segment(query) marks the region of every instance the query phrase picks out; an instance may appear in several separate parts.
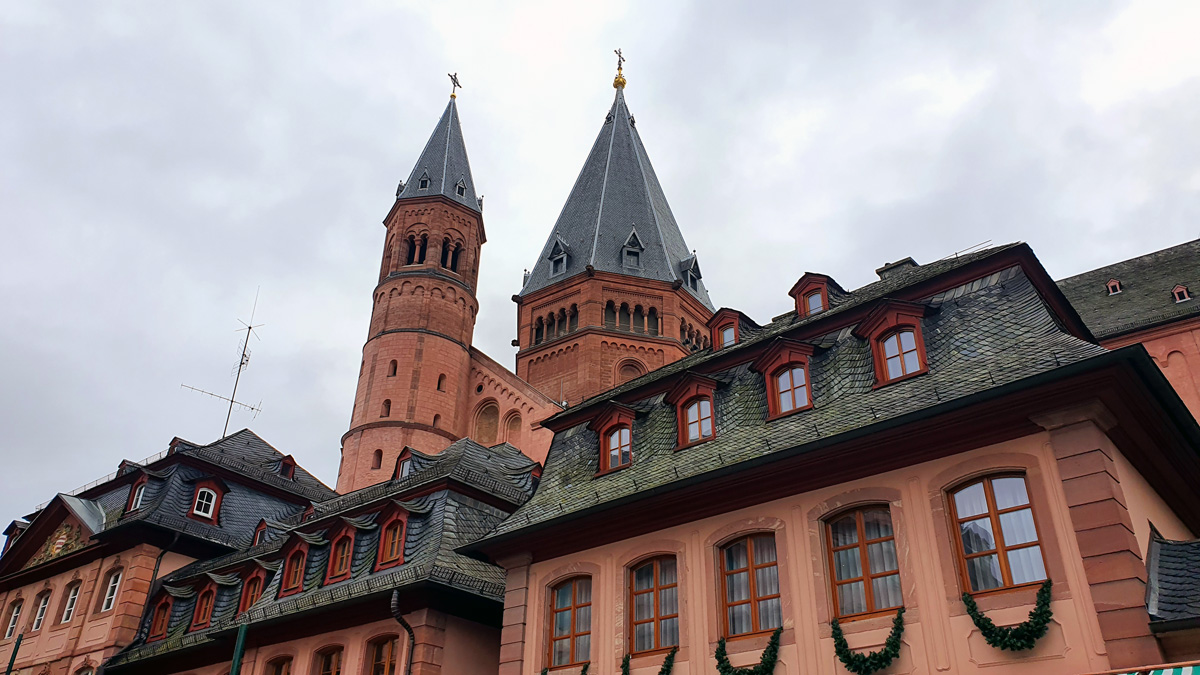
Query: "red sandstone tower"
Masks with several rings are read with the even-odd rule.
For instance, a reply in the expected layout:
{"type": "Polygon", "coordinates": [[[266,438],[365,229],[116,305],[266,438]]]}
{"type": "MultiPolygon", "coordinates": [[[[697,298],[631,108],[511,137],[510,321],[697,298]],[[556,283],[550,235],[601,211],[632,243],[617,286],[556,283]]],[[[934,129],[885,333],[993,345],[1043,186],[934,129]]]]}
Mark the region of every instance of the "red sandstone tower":
{"type": "Polygon", "coordinates": [[[615,100],[551,234],[515,300],[518,305],[517,374],[551,398],[572,404],[709,346],[707,320],[714,314],[696,257],[687,246],[667,202],[623,96],[625,80],[618,69],[615,100]]]}
{"type": "Polygon", "coordinates": [[[342,438],[342,457],[337,486],[342,493],[390,478],[401,450],[408,446],[426,453],[438,453],[450,443],[469,434],[472,355],[471,344],[478,305],[475,292],[482,244],[485,240],[480,201],[476,196],[453,95],[408,179],[398,190],[396,201],[384,221],[386,233],[378,286],[374,289],[372,318],[362,360],[350,429],[342,438]]]}

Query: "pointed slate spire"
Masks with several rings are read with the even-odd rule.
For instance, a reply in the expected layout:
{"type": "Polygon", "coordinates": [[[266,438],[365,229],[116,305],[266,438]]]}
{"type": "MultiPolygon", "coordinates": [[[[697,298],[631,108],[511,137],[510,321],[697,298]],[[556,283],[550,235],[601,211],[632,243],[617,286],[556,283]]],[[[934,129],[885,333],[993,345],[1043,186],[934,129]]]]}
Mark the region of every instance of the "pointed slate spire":
{"type": "Polygon", "coordinates": [[[589,264],[596,270],[668,282],[678,281],[694,296],[708,307],[713,308],[706,289],[697,275],[692,282],[686,272],[696,265],[693,253],[684,241],[625,102],[623,78],[619,78],[614,102],[554,227],[520,294],[527,295],[562,280],[584,272],[589,264]],[[637,266],[627,264],[624,252],[633,231],[641,247],[637,266]],[[564,264],[555,262],[561,255],[562,244],[569,251],[564,264]]]}
{"type": "Polygon", "coordinates": [[[452,97],[403,188],[397,194],[397,200],[409,199],[439,195],[446,197],[476,212],[481,212],[480,200],[476,196],[456,106],[456,100],[452,97]]]}

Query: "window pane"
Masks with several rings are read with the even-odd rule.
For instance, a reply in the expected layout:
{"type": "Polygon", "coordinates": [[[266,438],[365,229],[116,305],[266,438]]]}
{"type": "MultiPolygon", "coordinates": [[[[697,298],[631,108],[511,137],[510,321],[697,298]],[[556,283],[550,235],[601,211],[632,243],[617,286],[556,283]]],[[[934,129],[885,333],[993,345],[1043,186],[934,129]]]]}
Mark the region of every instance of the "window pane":
{"type": "Polygon", "coordinates": [[[898,355],[897,357],[888,358],[887,362],[888,378],[897,378],[904,374],[903,368],[901,363],[901,359],[898,355]]]}
{"type": "Polygon", "coordinates": [[[659,590],[659,615],[664,616],[678,613],[678,589],[675,587],[659,590]]]}
{"type": "Polygon", "coordinates": [[[806,383],[806,377],[804,369],[800,367],[791,368],[792,377],[795,387],[803,387],[806,383]]]}
{"type": "Polygon", "coordinates": [[[699,406],[701,414],[701,417],[711,417],[711,401],[706,399],[699,402],[699,406]]]}
{"type": "Polygon", "coordinates": [[[576,593],[576,600],[575,604],[585,604],[591,602],[591,582],[590,578],[582,578],[575,581],[576,593]]]}
{"type": "Polygon", "coordinates": [[[755,578],[757,595],[760,597],[777,594],[779,593],[778,570],[778,566],[772,566],[757,569],[755,578]]]}
{"type": "Polygon", "coordinates": [[[862,612],[866,611],[865,588],[863,582],[859,581],[848,584],[838,586],[839,614],[843,616],[862,612]]]}
{"type": "Polygon", "coordinates": [[[620,429],[620,434],[621,446],[630,445],[631,439],[631,430],[627,427],[620,429]]]}
{"type": "Polygon", "coordinates": [[[792,410],[796,407],[793,402],[792,392],[790,391],[780,392],[780,408],[782,412],[786,412],[792,410]]]}
{"type": "Polygon", "coordinates": [[[711,417],[706,417],[701,420],[700,425],[700,437],[707,437],[712,435],[711,417]]]}
{"type": "Polygon", "coordinates": [[[554,616],[554,636],[558,636],[567,635],[570,631],[570,625],[571,615],[570,610],[565,610],[567,611],[556,612],[554,616]]]}
{"type": "Polygon", "coordinates": [[[889,512],[886,510],[873,510],[863,512],[864,533],[867,540],[871,540],[891,536],[893,533],[889,512]]]}
{"type": "Polygon", "coordinates": [[[894,540],[888,540],[867,545],[867,552],[871,574],[875,574],[891,571],[898,569],[898,563],[896,553],[894,540]]]}
{"type": "Polygon", "coordinates": [[[563,665],[569,662],[570,639],[563,639],[561,640],[555,640],[553,644],[553,665],[563,665]]]}
{"type": "Polygon", "coordinates": [[[1023,477],[1008,477],[991,480],[997,508],[1002,510],[1029,503],[1025,481],[1023,477]]]}
{"type": "Polygon", "coordinates": [[[677,566],[675,558],[666,558],[658,561],[659,569],[659,585],[668,585],[677,583],[677,566]]]}
{"type": "Polygon", "coordinates": [[[693,403],[687,407],[686,412],[686,417],[689,422],[694,422],[697,420],[699,412],[699,403],[693,403]]]}
{"type": "Polygon", "coordinates": [[[915,351],[904,353],[904,367],[906,373],[911,373],[920,370],[920,366],[918,353],[915,351]]]}
{"type": "Polygon", "coordinates": [[[858,539],[856,520],[854,514],[849,514],[830,524],[833,547],[841,547],[857,543],[858,539]]]}
{"type": "Polygon", "coordinates": [[[903,331],[899,335],[902,351],[908,352],[916,349],[915,338],[914,333],[910,331],[903,331]]]}
{"type": "Polygon", "coordinates": [[[693,441],[697,440],[701,437],[700,434],[700,424],[697,422],[692,422],[688,424],[688,440],[693,441]]]}
{"type": "Polygon", "coordinates": [[[795,390],[796,407],[802,407],[808,405],[808,392],[806,387],[800,387],[795,390]]]}
{"type": "Polygon", "coordinates": [[[554,605],[556,609],[568,607],[571,605],[572,593],[572,583],[567,583],[555,590],[555,600],[554,605]]]}
{"type": "Polygon", "coordinates": [[[872,591],[876,610],[886,609],[900,606],[902,602],[900,583],[900,577],[897,573],[889,576],[872,579],[872,591]]]}
{"type": "Polygon", "coordinates": [[[575,659],[578,661],[585,661],[589,660],[590,654],[590,635],[576,636],[575,649],[575,659]]]}
{"type": "Polygon", "coordinates": [[[884,347],[885,357],[891,357],[898,356],[899,353],[897,337],[893,335],[885,340],[884,347]]]}
{"type": "Polygon", "coordinates": [[[1041,553],[1040,546],[1033,546],[1008,552],[1008,561],[1014,584],[1019,584],[1040,581],[1046,579],[1046,574],[1041,553]]]}
{"type": "Polygon", "coordinates": [[[753,539],[754,549],[754,563],[758,565],[776,561],[776,552],[774,536],[768,535],[766,536],[758,536],[753,539]]]}
{"type": "Polygon", "coordinates": [[[1011,546],[1037,541],[1037,536],[1031,509],[1022,509],[1017,511],[1001,514],[1000,518],[1003,540],[1006,546],[1011,546]]]}
{"type": "Polygon", "coordinates": [[[661,647],[677,646],[679,643],[679,618],[671,618],[660,621],[660,629],[661,647]]]}
{"type": "Polygon", "coordinates": [[[822,304],[822,299],[820,293],[813,293],[808,296],[807,302],[809,314],[819,312],[823,309],[822,304]]]}
{"type": "Polygon", "coordinates": [[[729,625],[729,634],[734,635],[750,632],[752,630],[751,617],[751,608],[749,603],[745,604],[733,606],[728,608],[727,613],[729,625]]]}
{"type": "Polygon", "coordinates": [[[961,535],[965,554],[978,553],[995,549],[995,545],[990,518],[983,518],[960,524],[961,535]]]}
{"type": "Polygon", "coordinates": [[[748,564],[747,549],[747,543],[743,540],[735,543],[726,548],[725,553],[725,569],[729,571],[745,568],[748,564]]]}
{"type": "Polygon", "coordinates": [[[860,550],[857,547],[834,552],[834,559],[835,575],[837,580],[846,580],[861,577],[862,575],[860,550]]]}
{"type": "Polygon", "coordinates": [[[645,590],[653,587],[654,577],[654,563],[650,562],[636,569],[634,573],[634,586],[635,590],[645,590]]]}
{"type": "Polygon", "coordinates": [[[634,595],[634,620],[639,621],[649,619],[653,617],[654,603],[654,592],[648,592],[634,595]]]}
{"type": "Polygon", "coordinates": [[[967,568],[969,580],[972,590],[979,591],[997,588],[1003,585],[998,559],[997,555],[993,554],[967,560],[967,568]]]}
{"type": "Polygon", "coordinates": [[[778,391],[781,392],[788,391],[792,388],[791,379],[791,370],[786,370],[777,376],[778,391]]]}
{"type": "Polygon", "coordinates": [[[591,605],[587,606],[576,608],[575,632],[590,632],[591,605]]]}
{"type": "Polygon", "coordinates": [[[739,572],[726,576],[726,594],[728,602],[732,602],[741,601],[749,599],[749,572],[739,572]]]}
{"type": "Polygon", "coordinates": [[[780,598],[774,598],[758,602],[758,608],[759,630],[765,630],[773,629],[781,626],[781,611],[780,598]]]}
{"type": "Polygon", "coordinates": [[[634,647],[636,651],[642,651],[655,649],[654,638],[654,622],[635,625],[634,630],[635,643],[634,647]]]}
{"type": "Polygon", "coordinates": [[[954,495],[957,517],[961,519],[983,514],[987,512],[987,506],[983,484],[977,483],[959,491],[954,495]]]}

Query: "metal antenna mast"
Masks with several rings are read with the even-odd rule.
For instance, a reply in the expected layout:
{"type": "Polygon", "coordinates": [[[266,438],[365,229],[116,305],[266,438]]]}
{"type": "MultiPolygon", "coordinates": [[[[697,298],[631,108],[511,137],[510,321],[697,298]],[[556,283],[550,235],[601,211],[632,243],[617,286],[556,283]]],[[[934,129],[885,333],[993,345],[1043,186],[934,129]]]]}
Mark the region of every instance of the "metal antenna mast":
{"type": "Polygon", "coordinates": [[[246,331],[242,342],[240,360],[235,372],[235,380],[232,393],[229,398],[201,389],[196,388],[182,383],[181,387],[214,397],[229,403],[225,423],[222,434],[222,439],[227,435],[229,423],[231,418],[232,410],[235,405],[246,409],[255,413],[255,418],[261,410],[261,401],[256,407],[236,400],[237,389],[240,382],[240,374],[248,366],[249,356],[248,344],[251,335],[260,340],[255,330],[264,324],[253,324],[260,289],[257,289],[255,299],[249,323],[239,320],[245,326],[236,332],[246,331]]]}

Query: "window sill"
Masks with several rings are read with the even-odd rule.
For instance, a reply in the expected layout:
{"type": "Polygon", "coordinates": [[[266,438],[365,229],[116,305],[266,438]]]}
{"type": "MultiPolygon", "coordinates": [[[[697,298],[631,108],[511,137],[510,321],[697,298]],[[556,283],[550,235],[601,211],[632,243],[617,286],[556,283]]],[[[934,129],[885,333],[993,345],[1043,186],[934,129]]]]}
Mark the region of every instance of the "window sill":
{"type": "Polygon", "coordinates": [[[765,421],[772,421],[784,418],[806,411],[813,409],[814,406],[812,402],[802,407],[785,412],[775,413],[769,413],[765,421]]]}
{"type": "Polygon", "coordinates": [[[282,598],[297,594],[302,590],[302,586],[299,586],[288,589],[281,589],[278,595],[279,598],[282,598]]]}
{"type": "MultiPolygon", "coordinates": [[[[749,651],[756,648],[761,649],[765,647],[771,635],[775,632],[775,628],[751,633],[747,633],[724,637],[727,643],[740,643],[745,644],[750,643],[756,638],[761,639],[761,646],[750,644],[752,645],[739,651],[749,651]]],[[[713,647],[715,650],[715,643],[713,647]]]]}
{"type": "MultiPolygon", "coordinates": [[[[638,659],[664,655],[675,649],[679,649],[682,654],[683,649],[681,645],[650,650],[634,652],[630,653],[631,663],[631,669],[642,667],[642,664],[634,664],[638,659]]],[[[677,660],[687,660],[681,655],[677,655],[677,660]]],[[[650,664],[644,664],[647,666],[650,664]]]]}
{"type": "Polygon", "coordinates": [[[845,627],[856,624],[855,629],[850,633],[874,629],[885,625],[884,621],[875,621],[879,626],[869,625],[874,620],[885,620],[889,624],[893,619],[901,607],[887,609],[852,615],[845,617],[837,617],[837,620],[841,626],[845,627]]]}
{"type": "Polygon", "coordinates": [[[336,576],[331,576],[326,578],[323,585],[327,585],[337,583],[349,579],[351,575],[349,570],[347,572],[340,574],[336,576]]]}
{"type": "Polygon", "coordinates": [[[373,571],[378,571],[395,567],[403,564],[403,557],[392,560],[382,561],[377,562],[373,571]]]}
{"type": "Polygon", "coordinates": [[[917,371],[892,379],[877,382],[873,385],[873,389],[877,389],[927,374],[929,371],[927,366],[917,371]]]}
{"type": "Polygon", "coordinates": [[[596,478],[611,474],[629,467],[632,465],[632,461],[628,464],[625,464],[610,468],[599,471],[594,474],[593,477],[596,478]]]}
{"type": "MultiPolygon", "coordinates": [[[[982,611],[1032,605],[1036,603],[1036,593],[1043,584],[1044,580],[1024,584],[968,593],[978,603],[982,611]]],[[[1055,585],[1054,589],[1058,590],[1060,585],[1055,585]]]]}
{"type": "Polygon", "coordinates": [[[682,444],[677,445],[673,450],[676,452],[698,446],[716,439],[715,433],[713,436],[682,444]]]}

